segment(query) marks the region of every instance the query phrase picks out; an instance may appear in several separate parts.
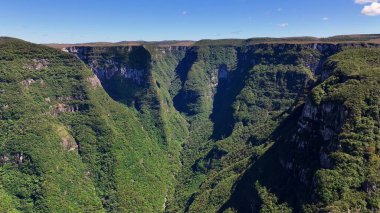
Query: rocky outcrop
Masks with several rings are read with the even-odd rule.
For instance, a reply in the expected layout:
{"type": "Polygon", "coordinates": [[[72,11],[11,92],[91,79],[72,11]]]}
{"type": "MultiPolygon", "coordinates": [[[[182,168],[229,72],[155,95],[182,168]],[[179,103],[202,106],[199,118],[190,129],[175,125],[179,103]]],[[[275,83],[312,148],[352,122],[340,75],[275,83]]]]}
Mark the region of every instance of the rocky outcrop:
{"type": "Polygon", "coordinates": [[[90,83],[93,88],[101,87],[101,83],[99,79],[95,74],[94,76],[90,77],[87,78],[88,82],[90,83]]]}
{"type": "Polygon", "coordinates": [[[50,105],[50,109],[48,113],[49,114],[52,116],[57,116],[58,114],[65,113],[72,113],[77,112],[83,110],[84,110],[85,107],[81,105],[77,104],[72,104],[58,103],[57,105],[51,106],[50,105]]]}
{"type": "Polygon", "coordinates": [[[26,79],[22,81],[21,80],[21,84],[25,87],[23,88],[27,88],[32,85],[36,83],[40,83],[38,84],[43,85],[44,83],[45,82],[41,79],[36,79],[28,78],[30,79],[26,79]]]}
{"type": "Polygon", "coordinates": [[[324,141],[331,141],[336,140],[338,135],[341,130],[343,124],[348,112],[344,108],[341,104],[331,102],[323,103],[320,105],[315,105],[309,101],[305,105],[302,115],[298,123],[297,135],[294,136],[294,140],[298,145],[299,149],[307,146],[306,142],[310,141],[308,137],[303,139],[301,135],[315,135],[313,136],[318,137],[324,141]]]}
{"type": "Polygon", "coordinates": [[[117,75],[126,79],[130,79],[131,80],[137,84],[141,84],[143,79],[143,76],[145,71],[144,70],[140,70],[127,67],[127,66],[112,60],[108,60],[105,65],[101,65],[95,60],[90,63],[89,66],[100,80],[110,79],[114,76],[117,75]]]}
{"type": "Polygon", "coordinates": [[[50,63],[48,59],[32,59],[25,67],[30,70],[40,70],[48,68],[48,66],[50,63]]]}
{"type": "Polygon", "coordinates": [[[146,76],[147,70],[136,68],[132,62],[131,64],[129,58],[131,53],[138,47],[131,47],[133,46],[125,47],[108,47],[101,48],[102,53],[100,55],[96,55],[95,51],[96,47],[74,47],[76,46],[66,48],[65,51],[75,54],[76,56],[87,64],[98,78],[101,81],[108,80],[115,76],[131,80],[138,85],[142,84],[146,80],[146,76]]]}
{"type": "Polygon", "coordinates": [[[21,84],[25,86],[29,86],[37,81],[33,80],[35,79],[27,79],[21,82],[21,84]]]}
{"type": "Polygon", "coordinates": [[[312,164],[307,160],[310,159],[314,164],[315,160],[319,161],[317,168],[329,169],[333,167],[333,163],[329,156],[330,153],[339,149],[338,137],[341,131],[348,112],[342,104],[335,102],[327,102],[316,105],[310,101],[308,101],[303,108],[301,116],[298,121],[296,131],[284,141],[294,148],[293,155],[284,154],[284,156],[280,158],[280,163],[282,167],[292,173],[297,180],[310,187],[314,170],[310,168],[312,164]]]}
{"type": "Polygon", "coordinates": [[[0,154],[0,166],[2,166],[6,164],[10,164],[11,163],[16,165],[20,165],[26,162],[31,162],[31,160],[30,156],[22,152],[17,152],[15,153],[6,153],[0,154]]]}
{"type": "Polygon", "coordinates": [[[69,151],[74,151],[78,149],[78,145],[75,141],[71,136],[65,136],[67,137],[63,137],[61,142],[61,146],[62,146],[64,150],[69,151]]]}
{"type": "Polygon", "coordinates": [[[160,47],[160,46],[153,49],[157,52],[161,52],[160,53],[165,55],[166,54],[170,54],[174,52],[185,52],[191,48],[187,46],[174,46],[160,47]]]}

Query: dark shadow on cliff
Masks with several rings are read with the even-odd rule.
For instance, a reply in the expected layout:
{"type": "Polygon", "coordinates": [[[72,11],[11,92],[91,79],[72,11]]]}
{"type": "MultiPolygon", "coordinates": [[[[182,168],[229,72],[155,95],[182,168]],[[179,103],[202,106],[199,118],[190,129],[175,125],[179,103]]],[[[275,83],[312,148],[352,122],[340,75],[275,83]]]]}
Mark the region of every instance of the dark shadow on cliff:
{"type": "MultiPolygon", "coordinates": [[[[126,78],[120,74],[114,75],[110,79],[104,78],[102,81],[103,88],[104,88],[111,98],[117,101],[128,105],[140,109],[145,99],[150,97],[151,87],[150,77],[151,61],[151,55],[142,45],[137,47],[133,47],[131,51],[127,53],[125,51],[124,55],[125,59],[123,60],[125,64],[128,68],[137,72],[141,72],[140,80],[138,81],[128,78],[126,78]]],[[[118,59],[118,55],[116,55],[116,60],[120,61],[118,59]]]]}
{"type": "Polygon", "coordinates": [[[198,100],[199,96],[195,91],[188,91],[184,89],[185,81],[186,83],[188,73],[191,69],[191,68],[197,59],[197,51],[196,47],[195,47],[188,50],[187,51],[184,58],[180,61],[175,70],[177,77],[180,81],[181,88],[179,89],[178,93],[174,95],[173,101],[174,107],[175,107],[177,111],[185,113],[188,115],[192,115],[196,114],[189,106],[194,103],[198,100]]]}
{"type": "MultiPolygon", "coordinates": [[[[221,208],[218,212],[222,212],[229,208],[235,209],[239,212],[260,212],[261,205],[263,204],[255,185],[257,183],[266,188],[269,192],[277,197],[279,204],[286,203],[295,212],[302,212],[302,205],[312,202],[312,179],[319,164],[315,159],[319,159],[318,154],[307,150],[302,154],[297,148],[297,144],[292,141],[292,136],[297,133],[297,123],[302,113],[303,105],[295,109],[293,113],[287,117],[273,133],[270,137],[274,144],[268,149],[264,155],[260,157],[254,155],[251,159],[251,166],[234,185],[232,194],[230,198],[221,208]],[[311,184],[306,184],[300,181],[298,168],[293,164],[294,168],[285,169],[286,166],[291,167],[290,163],[294,163],[294,159],[297,162],[304,157],[304,162],[300,164],[310,169],[303,178],[311,184]]],[[[314,146],[310,148],[314,150],[314,146]]]]}
{"type": "Polygon", "coordinates": [[[233,104],[236,98],[244,87],[244,82],[247,77],[249,69],[250,69],[255,65],[251,62],[246,60],[245,56],[243,55],[247,53],[242,53],[240,49],[238,51],[238,60],[237,69],[227,72],[226,77],[220,77],[222,70],[227,70],[227,66],[223,64],[219,66],[218,72],[218,76],[219,80],[215,95],[214,97],[212,115],[211,113],[210,118],[214,124],[213,129],[213,133],[209,139],[216,140],[220,140],[224,138],[229,137],[232,133],[235,123],[233,115],[234,111],[232,104],[233,104]]]}

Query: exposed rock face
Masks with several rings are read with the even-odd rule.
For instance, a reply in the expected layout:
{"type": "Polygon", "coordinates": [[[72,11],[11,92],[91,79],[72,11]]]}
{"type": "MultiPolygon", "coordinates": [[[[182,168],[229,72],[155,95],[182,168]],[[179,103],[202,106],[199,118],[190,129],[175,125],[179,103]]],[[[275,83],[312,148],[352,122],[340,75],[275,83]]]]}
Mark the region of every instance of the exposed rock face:
{"type": "Polygon", "coordinates": [[[90,83],[93,88],[100,87],[101,87],[101,83],[99,79],[95,74],[94,76],[90,77],[87,79],[90,83]]]}
{"type": "MultiPolygon", "coordinates": [[[[75,54],[76,56],[87,64],[102,83],[104,88],[108,90],[110,86],[105,84],[104,81],[108,81],[116,76],[130,81],[141,87],[148,82],[151,75],[149,65],[155,62],[148,57],[145,58],[144,66],[136,66],[136,64],[142,64],[140,59],[138,63],[132,62],[137,58],[144,58],[144,54],[140,54],[142,49],[147,52],[147,48],[140,46],[124,46],[102,47],[73,46],[64,49],[64,51],[75,54]]],[[[374,44],[345,44],[312,43],[308,44],[262,44],[250,45],[243,48],[237,47],[229,47],[230,50],[225,53],[225,57],[236,57],[240,63],[245,64],[241,69],[248,69],[264,61],[267,63],[276,64],[299,63],[291,60],[295,57],[299,57],[296,53],[280,60],[276,57],[289,50],[300,51],[306,50],[311,54],[305,55],[298,59],[304,67],[308,68],[319,78],[323,80],[329,76],[328,69],[323,69],[323,65],[328,57],[348,47],[364,47],[377,46],[374,44]]],[[[226,66],[224,59],[213,58],[212,61],[206,61],[212,65],[211,70],[207,70],[208,88],[204,88],[204,94],[194,94],[198,91],[186,91],[188,99],[195,103],[199,99],[204,98],[204,100],[212,101],[221,81],[228,81],[232,74],[229,74],[234,70],[229,70],[230,65],[226,66]]],[[[191,68],[195,60],[200,60],[204,53],[197,51],[203,47],[187,47],[169,46],[167,47],[155,47],[154,51],[161,55],[158,57],[165,57],[176,51],[188,56],[182,60],[177,68],[183,85],[191,79],[187,79],[187,73],[191,68]]],[[[99,85],[94,78],[91,84],[94,85],[99,85]]]]}
{"type": "Polygon", "coordinates": [[[128,68],[127,66],[111,60],[106,61],[106,67],[101,67],[103,66],[99,65],[97,61],[92,61],[89,65],[93,71],[100,80],[111,79],[113,76],[118,75],[126,79],[130,79],[137,84],[141,84],[143,76],[144,70],[140,70],[131,68],[128,68]]]}
{"type": "Polygon", "coordinates": [[[296,131],[292,136],[287,139],[298,150],[294,151],[300,156],[288,156],[284,159],[280,159],[280,162],[283,168],[292,172],[295,176],[298,179],[303,183],[310,186],[310,179],[312,170],[308,169],[309,165],[306,159],[310,158],[315,159],[319,159],[319,166],[317,167],[328,169],[333,167],[329,154],[339,148],[338,137],[348,113],[342,104],[336,103],[328,102],[317,105],[308,100],[303,109],[302,114],[298,121],[296,131]],[[306,154],[309,156],[302,156],[306,154]]]}
{"type": "Polygon", "coordinates": [[[52,106],[49,112],[50,115],[55,116],[56,116],[61,113],[73,113],[81,110],[80,105],[76,104],[72,105],[61,103],[56,104],[58,105],[52,106]]]}
{"type": "MultiPolygon", "coordinates": [[[[324,141],[329,141],[336,140],[344,122],[347,112],[342,105],[335,103],[323,103],[319,106],[315,106],[314,104],[309,101],[305,105],[302,115],[298,123],[299,127],[297,131],[300,134],[311,135],[315,135],[319,137],[324,141]]],[[[308,140],[303,140],[300,136],[296,135],[295,138],[299,148],[305,147],[308,140]],[[296,139],[299,137],[300,141],[296,139]]]]}
{"type": "Polygon", "coordinates": [[[36,82],[34,79],[27,79],[21,82],[22,84],[22,85],[26,86],[26,87],[31,85],[32,84],[36,82]]]}
{"type": "Polygon", "coordinates": [[[4,154],[0,155],[0,165],[4,165],[6,163],[10,160],[8,156],[4,154]]]}
{"type": "Polygon", "coordinates": [[[30,162],[31,160],[29,155],[25,154],[22,152],[19,152],[15,153],[8,153],[0,154],[0,166],[11,163],[16,165],[20,165],[24,163],[25,162],[30,162]]]}
{"type": "Polygon", "coordinates": [[[210,85],[212,89],[216,89],[217,88],[220,81],[222,81],[227,80],[229,71],[227,65],[223,64],[219,65],[218,69],[213,70],[213,72],[211,72],[210,85]]]}
{"type": "Polygon", "coordinates": [[[363,183],[362,186],[363,190],[369,194],[371,194],[377,191],[377,185],[375,183],[371,183],[367,181],[363,183]]]}
{"type": "Polygon", "coordinates": [[[48,68],[49,62],[50,64],[49,60],[45,59],[32,59],[31,62],[26,65],[26,68],[32,70],[40,70],[48,68]]]}
{"type": "Polygon", "coordinates": [[[16,164],[22,164],[23,163],[25,158],[26,158],[22,152],[18,153],[16,153],[14,157],[16,164]]]}
{"type": "MultiPolygon", "coordinates": [[[[103,55],[103,59],[92,59],[94,47],[78,46],[74,46],[72,47],[64,48],[63,51],[75,54],[88,65],[89,65],[100,80],[107,78],[108,79],[116,74],[119,74],[124,77],[141,83],[142,78],[145,70],[141,70],[130,67],[128,64],[120,62],[122,58],[115,57],[114,53],[109,53],[109,58],[107,55],[103,55]]],[[[275,51],[283,51],[291,49],[306,49],[318,51],[319,55],[317,58],[311,54],[308,58],[304,58],[304,66],[309,68],[316,73],[321,67],[326,58],[346,48],[376,47],[380,46],[376,44],[360,43],[356,44],[348,43],[337,44],[327,43],[312,43],[308,44],[258,44],[245,47],[250,50],[246,53],[253,52],[260,49],[274,48],[275,51]]],[[[155,51],[159,52],[164,55],[169,53],[172,51],[193,51],[192,48],[177,46],[170,46],[166,47],[156,47],[155,51]]],[[[121,46],[119,47],[101,47],[104,49],[111,49],[119,54],[123,53],[126,55],[132,52],[135,49],[140,47],[136,46],[121,46]]],[[[221,64],[218,70],[218,78],[226,78],[225,65],[221,64]]],[[[49,61],[43,59],[32,61],[40,65],[47,65],[49,61]]],[[[240,55],[241,59],[247,58],[247,55],[240,55]]],[[[252,65],[256,63],[255,59],[251,58],[252,65]]],[[[315,74],[321,74],[320,72],[315,74]]]]}
{"type": "Polygon", "coordinates": [[[119,76],[123,78],[132,80],[135,83],[139,85],[144,82],[145,78],[145,74],[147,70],[137,68],[130,64],[129,60],[125,60],[131,53],[137,47],[133,47],[116,47],[113,53],[110,53],[109,57],[103,55],[94,57],[93,49],[92,47],[70,47],[65,49],[67,52],[76,54],[78,58],[82,60],[89,66],[100,81],[107,80],[111,79],[114,76],[119,76]]]}
{"type": "Polygon", "coordinates": [[[211,85],[210,85],[212,89],[214,89],[218,87],[219,81],[223,80],[222,81],[227,79],[228,75],[228,69],[227,65],[223,64],[219,65],[218,69],[213,70],[213,72],[211,72],[211,80],[210,78],[211,85]]]}
{"type": "Polygon", "coordinates": [[[166,54],[173,53],[175,51],[185,52],[190,49],[190,47],[184,46],[168,46],[166,47],[156,47],[155,50],[156,51],[161,53],[165,55],[166,54]]]}
{"type": "Polygon", "coordinates": [[[65,150],[69,151],[73,151],[78,149],[78,145],[77,144],[73,138],[69,136],[67,136],[62,138],[61,145],[64,149],[65,150]]]}
{"type": "MultiPolygon", "coordinates": [[[[95,75],[86,80],[89,81],[93,88],[102,86],[113,99],[120,101],[139,110],[141,109],[146,100],[144,98],[149,92],[153,91],[154,83],[151,68],[153,63],[151,54],[145,47],[139,46],[115,46],[113,47],[73,47],[67,48],[67,51],[74,54],[89,66],[95,75]]],[[[156,97],[151,95],[150,98],[152,102],[157,102],[156,97]]],[[[149,106],[154,104],[150,102],[149,106]]]]}

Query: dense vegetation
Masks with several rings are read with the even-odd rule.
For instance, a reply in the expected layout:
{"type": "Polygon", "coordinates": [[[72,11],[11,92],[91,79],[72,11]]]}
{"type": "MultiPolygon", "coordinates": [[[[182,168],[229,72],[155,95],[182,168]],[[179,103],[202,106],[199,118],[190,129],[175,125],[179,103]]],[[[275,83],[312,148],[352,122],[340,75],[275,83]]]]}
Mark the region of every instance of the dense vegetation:
{"type": "Polygon", "coordinates": [[[160,46],[149,44],[141,46],[76,47],[68,50],[77,55],[85,64],[70,54],[6,37],[0,40],[0,153],[0,212],[62,212],[67,211],[116,212],[337,212],[360,209],[364,212],[380,209],[379,178],[379,83],[380,51],[372,44],[293,44],[305,42],[317,42],[360,41],[374,39],[378,35],[329,37],[330,41],[306,37],[301,38],[201,41],[190,47],[160,46]],[[100,78],[95,77],[88,67],[100,78]]]}
{"type": "Polygon", "coordinates": [[[1,208],[5,211],[10,210],[30,212],[101,211],[162,211],[166,192],[170,183],[171,174],[166,153],[160,146],[154,136],[145,130],[138,117],[138,113],[112,100],[104,91],[88,68],[73,56],[53,49],[31,44],[14,39],[2,38],[0,42],[0,107],[0,126],[2,134],[0,136],[0,186],[1,208]]]}
{"type": "Polygon", "coordinates": [[[272,134],[267,142],[270,146],[266,153],[253,161],[250,167],[236,184],[233,194],[222,209],[232,208],[240,212],[251,211],[283,211],[306,212],[332,212],[355,211],[367,212],[376,211],[380,206],[378,192],[376,188],[378,184],[378,124],[377,120],[378,104],[379,49],[351,49],[333,56],[326,63],[324,69],[331,71],[330,77],[313,89],[307,102],[294,110],[272,134]]]}

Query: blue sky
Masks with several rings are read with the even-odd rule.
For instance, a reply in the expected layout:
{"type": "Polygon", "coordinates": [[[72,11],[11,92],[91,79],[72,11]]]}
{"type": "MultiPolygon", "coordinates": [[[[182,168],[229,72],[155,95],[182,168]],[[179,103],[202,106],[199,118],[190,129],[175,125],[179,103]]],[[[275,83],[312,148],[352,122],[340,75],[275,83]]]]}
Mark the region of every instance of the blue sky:
{"type": "Polygon", "coordinates": [[[218,0],[0,0],[0,36],[11,36],[38,43],[71,43],[103,41],[142,40],[188,40],[232,38],[303,36],[305,35],[323,37],[340,34],[380,33],[380,3],[376,0],[218,0]]]}

